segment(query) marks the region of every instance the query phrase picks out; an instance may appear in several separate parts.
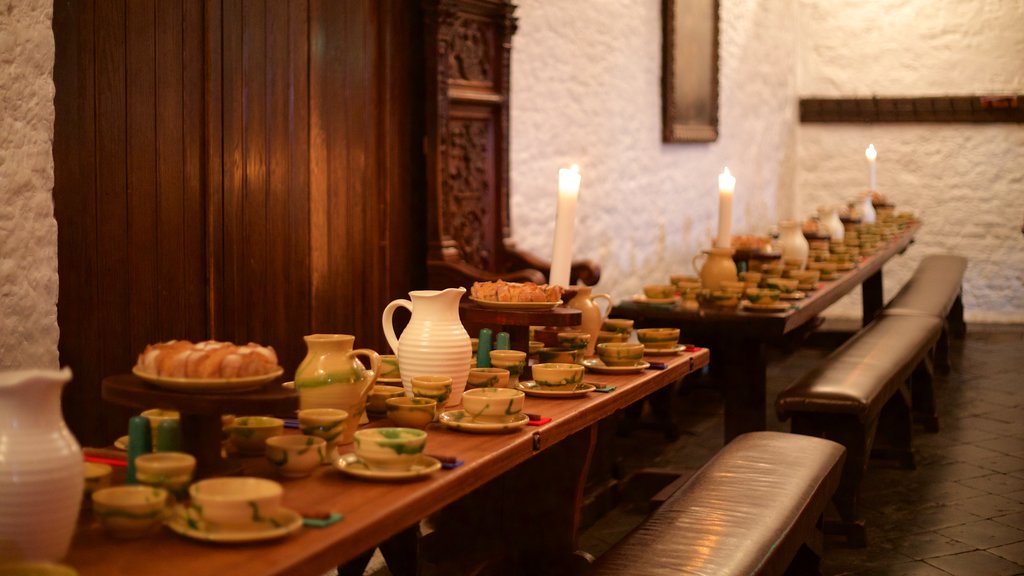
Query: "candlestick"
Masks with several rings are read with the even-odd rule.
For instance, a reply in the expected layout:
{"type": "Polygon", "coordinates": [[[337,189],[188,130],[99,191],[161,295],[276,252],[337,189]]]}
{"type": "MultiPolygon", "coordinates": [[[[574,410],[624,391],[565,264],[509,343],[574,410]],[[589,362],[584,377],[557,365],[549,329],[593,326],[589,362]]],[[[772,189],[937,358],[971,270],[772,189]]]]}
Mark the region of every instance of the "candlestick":
{"type": "Polygon", "coordinates": [[[718,235],[716,242],[716,246],[721,247],[731,247],[731,239],[732,203],[736,180],[731,174],[727,166],[719,177],[719,212],[718,235]]]}
{"type": "Polygon", "coordinates": [[[552,260],[549,283],[553,285],[564,286],[569,286],[572,254],[573,232],[577,202],[581,179],[578,166],[574,164],[571,168],[559,170],[559,187],[552,260]]]}
{"type": "Polygon", "coordinates": [[[869,190],[873,191],[877,190],[876,173],[876,163],[877,153],[872,143],[871,145],[870,143],[865,153],[869,167],[869,190]]]}

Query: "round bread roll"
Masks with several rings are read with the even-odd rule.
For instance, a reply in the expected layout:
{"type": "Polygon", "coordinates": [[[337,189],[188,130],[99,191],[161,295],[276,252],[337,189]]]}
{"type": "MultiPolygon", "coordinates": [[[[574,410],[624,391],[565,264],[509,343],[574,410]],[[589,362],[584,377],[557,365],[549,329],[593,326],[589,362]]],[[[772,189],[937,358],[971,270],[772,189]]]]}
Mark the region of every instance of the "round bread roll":
{"type": "Polygon", "coordinates": [[[173,340],[167,342],[150,345],[139,355],[136,366],[142,372],[157,376],[184,378],[235,378],[257,376],[271,373],[279,369],[277,355],[272,348],[253,343],[240,346],[228,342],[206,341],[197,343],[181,340],[173,340]]]}

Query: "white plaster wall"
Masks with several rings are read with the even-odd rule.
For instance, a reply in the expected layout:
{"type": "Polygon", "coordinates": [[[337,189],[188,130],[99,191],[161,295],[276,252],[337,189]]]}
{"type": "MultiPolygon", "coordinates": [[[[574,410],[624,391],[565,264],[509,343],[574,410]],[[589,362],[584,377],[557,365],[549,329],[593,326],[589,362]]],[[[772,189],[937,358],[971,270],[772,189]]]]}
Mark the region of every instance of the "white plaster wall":
{"type": "MultiPolygon", "coordinates": [[[[967,320],[1002,322],[1024,322],[1024,238],[1019,230],[1024,219],[1024,125],[947,124],[805,125],[799,130],[797,204],[801,213],[810,213],[816,205],[845,200],[867,187],[867,168],[862,151],[871,142],[878,150],[878,188],[901,208],[916,211],[925,221],[914,247],[885,268],[886,293],[889,297],[901,286],[923,255],[940,251],[967,256],[969,265],[964,287],[967,320]]],[[[799,0],[800,44],[799,93],[803,96],[938,95],[1024,92],[1024,0],[876,0],[872,2],[842,3],[829,0],[799,0]]],[[[859,294],[828,309],[831,316],[859,316],[859,294]]]]}
{"type": "Polygon", "coordinates": [[[56,308],[58,293],[57,264],[57,231],[53,213],[53,163],[51,151],[54,117],[52,72],[54,57],[54,41],[51,28],[52,2],[48,0],[0,0],[0,368],[21,367],[58,367],[56,308]]]}
{"type": "Polygon", "coordinates": [[[762,232],[793,208],[791,203],[796,159],[796,17],[794,0],[732,0],[721,2],[719,140],[711,144],[662,144],[661,139],[661,0],[521,0],[518,5],[519,30],[513,38],[511,114],[511,200],[513,240],[521,247],[550,258],[554,225],[558,167],[579,163],[582,175],[573,257],[594,259],[602,266],[602,279],[596,290],[610,292],[616,300],[638,292],[644,284],[665,282],[672,273],[689,273],[691,257],[709,244],[717,219],[717,175],[727,164],[737,177],[733,232],[762,232]]]}

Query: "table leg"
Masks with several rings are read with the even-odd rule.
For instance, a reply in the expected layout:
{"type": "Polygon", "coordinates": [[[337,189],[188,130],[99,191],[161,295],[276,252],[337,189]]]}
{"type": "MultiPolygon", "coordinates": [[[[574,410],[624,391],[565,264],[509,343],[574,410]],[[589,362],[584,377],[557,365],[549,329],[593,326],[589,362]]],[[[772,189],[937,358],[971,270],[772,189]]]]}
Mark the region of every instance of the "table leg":
{"type": "Polygon", "coordinates": [[[880,269],[864,281],[862,285],[862,325],[865,326],[871,322],[879,313],[883,307],[883,283],[882,270],[880,269]]]}
{"type": "Polygon", "coordinates": [[[766,429],[766,362],[763,342],[754,339],[724,340],[720,349],[715,349],[712,364],[717,364],[715,375],[721,379],[720,385],[724,396],[725,443],[746,432],[766,429]]]}

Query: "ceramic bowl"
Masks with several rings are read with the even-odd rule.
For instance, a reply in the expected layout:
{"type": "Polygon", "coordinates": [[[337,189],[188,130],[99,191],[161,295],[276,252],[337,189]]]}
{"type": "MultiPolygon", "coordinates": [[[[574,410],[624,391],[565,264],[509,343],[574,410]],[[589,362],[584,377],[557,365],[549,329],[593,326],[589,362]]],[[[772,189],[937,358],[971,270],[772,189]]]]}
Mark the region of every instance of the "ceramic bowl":
{"type": "Polygon", "coordinates": [[[785,294],[795,292],[797,289],[799,282],[798,280],[791,278],[773,278],[766,281],[766,288],[773,289],[785,294]]]}
{"type": "Polygon", "coordinates": [[[620,343],[610,343],[598,344],[597,349],[597,354],[604,364],[608,366],[628,366],[633,365],[642,359],[644,350],[644,345],[640,343],[633,343],[624,342],[620,343]]]}
{"type": "Polygon", "coordinates": [[[739,306],[741,294],[736,292],[723,290],[702,290],[698,296],[698,300],[701,307],[724,309],[733,309],[739,306]]]}
{"type": "Polygon", "coordinates": [[[94,516],[98,518],[103,529],[112,536],[120,538],[131,538],[144,536],[152,533],[160,527],[166,515],[169,492],[165,489],[148,486],[132,485],[134,486],[119,486],[100,489],[92,494],[92,507],[94,516]]]}
{"type": "Polygon", "coordinates": [[[634,320],[628,319],[609,318],[603,321],[601,331],[625,334],[627,338],[632,332],[634,324],[634,320]]]}
{"type": "Polygon", "coordinates": [[[529,350],[528,355],[535,358],[538,352],[541,348],[545,347],[544,343],[536,340],[532,340],[528,342],[529,350]]]}
{"type": "Polygon", "coordinates": [[[758,272],[748,271],[739,273],[739,280],[745,283],[752,283],[756,284],[760,283],[763,277],[763,272],[758,272]]]}
{"type": "Polygon", "coordinates": [[[411,378],[411,388],[414,396],[431,399],[435,401],[438,407],[443,408],[452,392],[453,382],[452,378],[448,376],[432,375],[424,375],[411,378]]]}
{"type": "Polygon", "coordinates": [[[535,383],[544,390],[559,391],[569,391],[574,390],[582,384],[584,369],[582,365],[569,363],[540,363],[532,366],[532,373],[535,383]]]}
{"type": "Polygon", "coordinates": [[[522,391],[510,388],[480,388],[467,391],[463,396],[462,401],[464,412],[478,422],[491,423],[509,422],[521,413],[524,403],[525,395],[522,391]]]}
{"type": "Polygon", "coordinates": [[[582,360],[584,355],[585,349],[580,349],[556,347],[550,348],[542,348],[538,354],[538,360],[542,363],[572,363],[579,364],[582,360]]]}
{"type": "MultiPolygon", "coordinates": [[[[301,433],[305,435],[323,438],[326,444],[326,456],[328,460],[333,455],[334,449],[343,434],[345,422],[348,418],[348,412],[337,408],[311,408],[299,410],[297,414],[301,433]]],[[[402,388],[395,387],[400,391],[402,388]]]]}
{"type": "Polygon", "coordinates": [[[613,342],[626,342],[628,339],[628,334],[619,332],[599,331],[597,340],[597,344],[613,342]]]}
{"type": "Polygon", "coordinates": [[[410,428],[395,427],[391,428],[371,428],[359,430],[354,435],[355,455],[371,469],[388,470],[407,470],[419,459],[423,452],[427,436],[426,431],[410,428]]]}
{"type": "Polygon", "coordinates": [[[139,414],[145,417],[149,420],[150,428],[150,435],[152,448],[155,452],[158,436],[158,429],[161,422],[170,421],[180,422],[180,415],[178,411],[165,409],[148,409],[139,414]]]}
{"type": "Polygon", "coordinates": [[[508,388],[510,374],[508,370],[503,368],[495,368],[472,368],[469,373],[467,379],[466,389],[493,387],[494,388],[508,388]]]}
{"type": "Polygon", "coordinates": [[[814,287],[820,279],[821,270],[805,270],[791,273],[790,277],[798,281],[798,287],[814,287]]]}
{"type": "Polygon", "coordinates": [[[250,455],[263,455],[267,438],[282,434],[284,427],[284,421],[278,418],[262,416],[241,416],[235,418],[232,424],[227,427],[229,441],[240,453],[250,455]]]}
{"type": "Polygon", "coordinates": [[[110,486],[111,481],[112,467],[106,464],[93,462],[84,462],[83,470],[84,478],[84,484],[83,488],[85,497],[84,502],[90,502],[89,497],[93,492],[110,486]]]}
{"type": "Polygon", "coordinates": [[[400,397],[389,398],[386,402],[387,417],[397,426],[407,428],[424,429],[428,424],[436,419],[437,401],[427,398],[398,396],[400,397]]]}
{"type": "Polygon", "coordinates": [[[326,441],[321,437],[302,434],[289,434],[268,438],[266,442],[266,457],[280,475],[291,478],[295,478],[307,476],[321,464],[328,461],[326,441]]]}
{"type": "Polygon", "coordinates": [[[647,348],[659,349],[670,348],[678,344],[681,331],[677,328],[643,328],[636,331],[638,341],[647,348]]]}
{"type": "Polygon", "coordinates": [[[777,290],[769,288],[757,289],[748,290],[744,295],[749,302],[759,305],[770,304],[778,302],[781,293],[777,290]]]}
{"type": "Polygon", "coordinates": [[[746,286],[746,282],[737,280],[738,281],[721,281],[719,284],[719,289],[731,292],[742,293],[746,286]]]}
{"type": "Polygon", "coordinates": [[[387,409],[386,405],[386,401],[391,398],[405,395],[405,390],[400,386],[380,385],[376,385],[371,388],[367,398],[366,409],[368,412],[380,415],[385,413],[387,409]]]}
{"type": "Polygon", "coordinates": [[[645,285],[643,288],[644,295],[648,298],[655,299],[660,299],[671,298],[675,295],[676,285],[659,284],[657,285],[645,285]]]}
{"type": "Polygon", "coordinates": [[[526,353],[521,351],[513,350],[492,350],[490,353],[490,359],[492,367],[507,369],[510,373],[510,385],[514,386],[526,365],[526,353]]]}
{"type": "Polygon", "coordinates": [[[401,374],[397,356],[392,354],[380,354],[381,361],[380,366],[380,373],[377,378],[394,379],[401,379],[401,374]]]}
{"type": "Polygon", "coordinates": [[[279,508],[283,491],[281,484],[272,480],[253,477],[221,477],[202,480],[192,484],[189,489],[191,513],[214,529],[233,530],[250,530],[269,526],[279,508]]]}
{"type": "Polygon", "coordinates": [[[584,332],[570,331],[568,332],[559,332],[557,335],[558,343],[558,347],[576,349],[585,349],[587,346],[591,338],[591,334],[584,332]]]}
{"type": "Polygon", "coordinates": [[[670,275],[669,277],[670,283],[678,287],[682,283],[694,283],[700,285],[701,279],[698,277],[690,275],[670,275]]]}
{"type": "Polygon", "coordinates": [[[140,483],[156,487],[164,488],[173,493],[183,491],[191,481],[196,465],[196,458],[190,454],[182,452],[157,452],[137,456],[135,461],[136,477],[140,483]]]}

